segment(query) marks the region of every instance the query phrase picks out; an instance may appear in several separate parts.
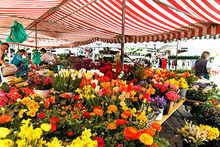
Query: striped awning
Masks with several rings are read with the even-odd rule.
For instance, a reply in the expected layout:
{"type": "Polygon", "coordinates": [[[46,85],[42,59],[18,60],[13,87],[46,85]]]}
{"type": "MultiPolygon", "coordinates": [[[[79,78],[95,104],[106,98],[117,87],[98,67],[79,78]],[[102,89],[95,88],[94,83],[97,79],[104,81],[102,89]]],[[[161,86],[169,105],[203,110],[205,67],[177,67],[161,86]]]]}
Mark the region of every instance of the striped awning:
{"type": "MultiPolygon", "coordinates": [[[[206,35],[216,35],[220,33],[220,0],[126,0],[125,27],[125,42],[133,42],[166,41],[177,39],[199,37],[206,35]]],[[[21,13],[17,8],[15,15],[27,16],[34,18],[42,18],[42,21],[37,21],[37,28],[42,30],[38,32],[43,35],[52,37],[64,41],[68,41],[74,46],[82,45],[91,43],[95,41],[101,41],[109,43],[121,43],[122,37],[121,33],[122,19],[122,0],[67,0],[60,5],[61,0],[18,0],[21,2],[25,3],[25,6],[30,8],[24,9],[20,9],[21,13]],[[33,12],[38,13],[38,7],[31,9],[31,1],[36,7],[35,3],[42,3],[39,8],[48,6],[46,8],[42,8],[42,13],[32,17],[33,12]],[[55,6],[59,8],[45,17],[39,17],[47,11],[49,11],[49,8],[55,6]]],[[[34,29],[33,21],[28,25],[24,22],[27,28],[34,29]]],[[[8,0],[12,2],[16,2],[13,0],[8,0]]],[[[4,0],[6,4],[8,1],[4,0]]]]}

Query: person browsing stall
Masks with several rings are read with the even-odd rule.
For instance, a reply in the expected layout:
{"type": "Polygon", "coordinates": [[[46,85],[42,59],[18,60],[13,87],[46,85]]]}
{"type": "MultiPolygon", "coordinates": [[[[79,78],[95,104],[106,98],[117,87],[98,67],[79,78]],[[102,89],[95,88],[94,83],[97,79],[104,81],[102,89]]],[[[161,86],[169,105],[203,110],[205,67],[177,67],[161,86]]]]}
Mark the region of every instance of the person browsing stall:
{"type": "Polygon", "coordinates": [[[45,48],[43,48],[40,50],[42,55],[41,58],[41,62],[45,62],[48,63],[54,60],[55,58],[53,54],[48,52],[47,52],[45,48]]]}
{"type": "Polygon", "coordinates": [[[9,44],[8,43],[4,43],[0,45],[0,65],[2,65],[6,67],[7,67],[11,66],[5,62],[4,59],[4,58],[6,54],[6,50],[8,50],[9,46],[9,44]]]}
{"type": "Polygon", "coordinates": [[[209,61],[208,60],[210,56],[210,53],[206,51],[204,51],[201,56],[201,58],[197,59],[194,66],[193,66],[192,70],[195,70],[196,73],[195,74],[197,77],[202,78],[202,77],[206,79],[209,79],[209,74],[211,69],[211,65],[209,61]]]}
{"type": "Polygon", "coordinates": [[[27,52],[23,49],[21,50],[19,50],[14,56],[13,61],[12,59],[12,64],[13,64],[19,68],[19,67],[23,66],[24,63],[28,62],[28,60],[22,59],[22,56],[27,52]]]}

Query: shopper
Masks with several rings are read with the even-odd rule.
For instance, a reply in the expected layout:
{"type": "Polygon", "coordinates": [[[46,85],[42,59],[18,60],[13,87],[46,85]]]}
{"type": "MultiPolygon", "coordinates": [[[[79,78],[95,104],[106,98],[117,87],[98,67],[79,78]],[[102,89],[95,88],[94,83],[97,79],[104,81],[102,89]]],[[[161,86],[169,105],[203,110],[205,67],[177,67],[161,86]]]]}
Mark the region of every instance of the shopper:
{"type": "Polygon", "coordinates": [[[41,58],[41,62],[44,62],[49,63],[53,61],[55,59],[53,54],[49,52],[47,52],[45,48],[43,48],[40,50],[42,55],[41,58]]]}
{"type": "Polygon", "coordinates": [[[201,56],[201,58],[197,59],[195,63],[195,64],[192,69],[196,71],[195,75],[200,78],[202,78],[209,79],[209,75],[211,68],[210,62],[208,60],[210,56],[210,53],[206,51],[204,51],[201,56]]]}
{"type": "Polygon", "coordinates": [[[0,65],[2,65],[6,67],[11,66],[5,62],[4,59],[6,53],[5,53],[7,49],[8,51],[9,45],[8,43],[4,43],[0,45],[0,65]]]}
{"type": "Polygon", "coordinates": [[[166,68],[166,66],[167,62],[165,58],[163,58],[162,61],[162,69],[165,70],[166,68]]]}

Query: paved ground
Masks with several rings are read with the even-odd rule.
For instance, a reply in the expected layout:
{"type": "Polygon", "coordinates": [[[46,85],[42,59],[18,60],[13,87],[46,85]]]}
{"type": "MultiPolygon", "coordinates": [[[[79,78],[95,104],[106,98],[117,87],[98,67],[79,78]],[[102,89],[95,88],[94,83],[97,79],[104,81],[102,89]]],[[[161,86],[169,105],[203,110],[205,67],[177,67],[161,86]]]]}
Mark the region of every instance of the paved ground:
{"type": "Polygon", "coordinates": [[[180,136],[178,134],[177,129],[181,129],[185,124],[184,119],[187,120],[194,120],[193,116],[188,112],[185,109],[183,105],[167,120],[167,121],[162,124],[163,129],[162,130],[160,134],[163,137],[169,140],[171,147],[183,147],[182,140],[180,136]]]}

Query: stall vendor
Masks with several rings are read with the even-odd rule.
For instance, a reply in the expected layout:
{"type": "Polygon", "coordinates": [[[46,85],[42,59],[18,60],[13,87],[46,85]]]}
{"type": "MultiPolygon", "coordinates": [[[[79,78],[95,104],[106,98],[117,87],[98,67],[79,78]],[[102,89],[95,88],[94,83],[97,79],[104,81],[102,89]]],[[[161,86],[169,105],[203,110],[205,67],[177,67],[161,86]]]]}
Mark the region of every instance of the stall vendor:
{"type": "Polygon", "coordinates": [[[41,58],[41,62],[44,62],[49,63],[53,61],[54,61],[55,58],[53,54],[51,53],[47,53],[46,49],[44,48],[43,48],[40,50],[42,55],[41,58]]]}

